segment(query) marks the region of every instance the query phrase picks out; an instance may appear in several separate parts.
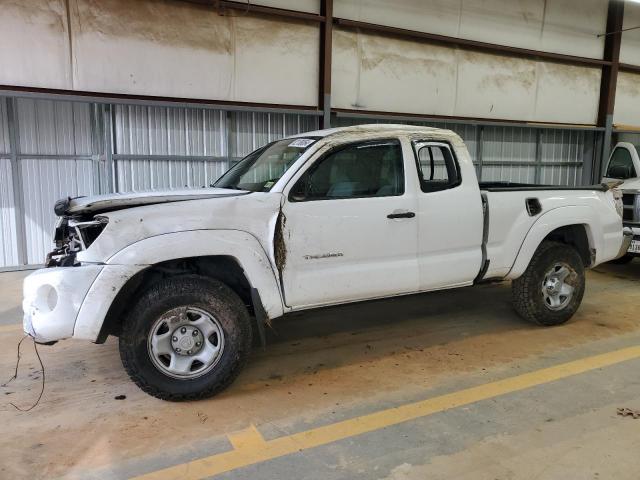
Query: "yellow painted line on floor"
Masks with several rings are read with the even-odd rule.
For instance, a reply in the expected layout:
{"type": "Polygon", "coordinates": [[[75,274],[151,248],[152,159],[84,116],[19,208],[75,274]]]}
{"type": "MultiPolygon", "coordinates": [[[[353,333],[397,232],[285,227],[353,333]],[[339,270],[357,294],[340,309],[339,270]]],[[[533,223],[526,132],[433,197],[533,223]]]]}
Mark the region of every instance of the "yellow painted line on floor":
{"type": "Polygon", "coordinates": [[[249,449],[260,448],[264,448],[266,442],[260,433],[253,424],[246,429],[233,433],[228,435],[228,439],[233,446],[235,450],[249,449]]]}
{"type": "Polygon", "coordinates": [[[0,332],[4,333],[5,332],[15,332],[22,331],[23,327],[22,323],[19,324],[1,325],[0,326],[0,332]]]}
{"type": "Polygon", "coordinates": [[[533,387],[630,360],[640,358],[640,346],[623,349],[570,362],[443,395],[417,402],[403,405],[267,441],[265,441],[253,425],[245,430],[229,435],[233,450],[159,470],[136,478],[138,480],[200,479],[319,446],[440,412],[533,387]]]}

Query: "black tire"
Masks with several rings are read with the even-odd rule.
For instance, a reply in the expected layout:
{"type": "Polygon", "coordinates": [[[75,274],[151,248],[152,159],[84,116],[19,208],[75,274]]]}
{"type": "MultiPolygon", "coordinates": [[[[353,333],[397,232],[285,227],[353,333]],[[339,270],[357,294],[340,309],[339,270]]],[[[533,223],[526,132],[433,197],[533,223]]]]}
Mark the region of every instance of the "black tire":
{"type": "Polygon", "coordinates": [[[572,317],[579,307],[583,297],[585,286],[585,271],[581,257],[573,247],[559,242],[545,241],[538,248],[523,275],[512,282],[512,296],[515,309],[520,316],[527,320],[539,325],[548,326],[558,325],[566,322],[572,317]],[[571,272],[567,281],[573,288],[572,295],[565,305],[559,306],[554,309],[547,302],[543,293],[543,283],[548,272],[558,264],[566,265],[571,272]]]}
{"type": "Polygon", "coordinates": [[[143,293],[126,319],[119,341],[119,350],[123,366],[132,380],[145,392],[162,400],[177,401],[203,399],[214,395],[230,385],[246,362],[251,349],[252,333],[250,318],[245,306],[237,294],[222,282],[195,275],[189,275],[170,278],[156,283],[143,293]],[[148,340],[151,329],[157,319],[167,312],[183,306],[195,307],[208,313],[215,317],[221,328],[224,336],[224,347],[212,369],[196,378],[172,378],[155,366],[148,349],[148,340]]]}
{"type": "Polygon", "coordinates": [[[611,261],[608,263],[617,264],[627,264],[631,262],[633,260],[634,256],[629,254],[626,254],[621,257],[611,261]]]}

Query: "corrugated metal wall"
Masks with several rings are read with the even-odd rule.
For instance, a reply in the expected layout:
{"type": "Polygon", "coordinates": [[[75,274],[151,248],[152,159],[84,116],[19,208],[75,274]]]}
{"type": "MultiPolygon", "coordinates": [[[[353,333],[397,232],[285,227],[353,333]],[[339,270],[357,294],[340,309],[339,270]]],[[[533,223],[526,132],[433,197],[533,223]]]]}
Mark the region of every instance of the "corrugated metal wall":
{"type": "Polygon", "coordinates": [[[105,193],[207,186],[213,182],[236,161],[265,143],[292,134],[317,129],[317,116],[301,114],[227,111],[207,108],[185,108],[138,105],[104,104],[23,98],[0,98],[0,269],[24,265],[41,264],[51,247],[51,236],[55,222],[52,208],[55,201],[62,197],[105,193]],[[16,131],[12,141],[11,130],[16,131]]]}
{"type": "MultiPolygon", "coordinates": [[[[184,108],[144,105],[102,104],[86,102],[0,97],[0,270],[26,264],[41,264],[50,246],[55,217],[52,212],[53,202],[62,197],[103,193],[206,186],[213,182],[236,161],[262,145],[285,136],[317,129],[317,116],[301,114],[234,111],[206,108],[184,108]]],[[[452,129],[464,139],[482,180],[508,180],[528,183],[537,182],[562,185],[582,184],[584,160],[593,149],[594,133],[587,131],[450,123],[406,122],[452,129]]],[[[335,126],[388,121],[337,117],[335,126]]]]}
{"type": "Polygon", "coordinates": [[[10,265],[17,265],[18,261],[16,223],[16,218],[14,204],[14,195],[10,152],[11,152],[9,136],[7,113],[7,105],[5,101],[0,101],[0,228],[0,267],[10,265]]]}
{"type": "Polygon", "coordinates": [[[22,199],[26,245],[26,263],[31,264],[42,263],[44,254],[51,249],[51,233],[56,219],[52,214],[52,205],[56,200],[65,196],[90,195],[99,193],[97,169],[93,159],[92,138],[92,105],[87,103],[63,102],[46,100],[16,99],[18,159],[19,173],[21,177],[22,199]]]}
{"type": "Polygon", "coordinates": [[[11,164],[10,160],[5,158],[0,158],[0,223],[1,227],[0,234],[0,266],[18,265],[16,223],[16,218],[14,210],[11,164]]]}
{"type": "Polygon", "coordinates": [[[170,108],[145,106],[117,105],[114,110],[115,140],[113,160],[115,165],[116,181],[114,188],[118,191],[131,191],[164,188],[207,187],[226,171],[232,162],[237,161],[262,145],[285,136],[317,129],[317,117],[306,115],[254,112],[241,112],[205,109],[170,108]]]}
{"type": "Polygon", "coordinates": [[[198,110],[183,108],[169,108],[145,106],[117,105],[114,109],[114,161],[116,178],[114,188],[118,191],[133,191],[169,188],[201,187],[207,185],[219,177],[227,168],[228,153],[227,124],[226,112],[219,110],[198,110]]]}

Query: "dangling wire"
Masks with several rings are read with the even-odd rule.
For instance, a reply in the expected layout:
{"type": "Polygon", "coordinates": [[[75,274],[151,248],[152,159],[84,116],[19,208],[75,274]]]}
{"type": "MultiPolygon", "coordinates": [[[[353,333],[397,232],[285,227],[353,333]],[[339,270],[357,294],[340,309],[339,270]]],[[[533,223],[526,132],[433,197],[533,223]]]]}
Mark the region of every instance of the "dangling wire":
{"type": "Polygon", "coordinates": [[[35,408],[39,403],[42,397],[44,392],[45,382],[45,369],[37,347],[37,344],[33,338],[28,335],[24,335],[18,343],[17,350],[17,357],[14,374],[9,380],[1,385],[0,386],[5,387],[10,383],[17,378],[21,356],[20,350],[23,341],[27,338],[32,338],[35,352],[39,362],[41,369],[42,374],[41,389],[38,397],[34,404],[28,408],[24,409],[18,406],[11,402],[10,401],[10,405],[16,409],[23,412],[27,412],[35,408]]]}
{"type": "Polygon", "coordinates": [[[10,383],[17,378],[18,370],[21,357],[20,352],[21,345],[22,343],[29,335],[24,335],[19,342],[17,348],[17,359],[13,376],[7,381],[1,385],[0,386],[5,387],[10,383]]]}

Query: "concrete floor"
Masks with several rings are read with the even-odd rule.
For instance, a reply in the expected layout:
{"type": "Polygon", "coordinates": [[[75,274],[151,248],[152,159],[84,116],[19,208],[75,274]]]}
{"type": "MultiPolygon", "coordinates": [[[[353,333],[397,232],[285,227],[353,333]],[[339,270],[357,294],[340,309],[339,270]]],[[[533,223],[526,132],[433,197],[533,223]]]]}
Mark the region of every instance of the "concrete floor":
{"type": "MultiPolygon", "coordinates": [[[[579,313],[565,326],[541,329],[521,321],[511,309],[509,284],[492,285],[336,308],[292,316],[276,322],[266,351],[256,351],[241,377],[224,394],[206,401],[178,404],[163,402],[144,395],[127,378],[120,364],[115,338],[100,346],[70,340],[40,350],[46,369],[46,389],[41,404],[29,413],[17,412],[8,402],[27,407],[39,393],[40,377],[31,345],[25,348],[19,379],[0,389],[0,478],[127,478],[150,473],[146,478],[202,478],[221,471],[219,478],[318,479],[637,479],[640,466],[640,419],[616,416],[616,407],[640,408],[640,319],[636,310],[640,299],[640,261],[624,266],[605,265],[588,274],[587,292],[579,313]]],[[[0,274],[0,382],[12,375],[20,332],[20,272],[0,274]]]]}

